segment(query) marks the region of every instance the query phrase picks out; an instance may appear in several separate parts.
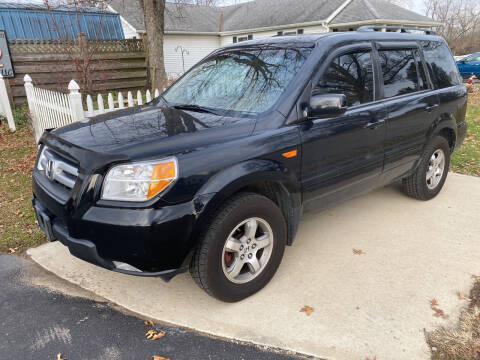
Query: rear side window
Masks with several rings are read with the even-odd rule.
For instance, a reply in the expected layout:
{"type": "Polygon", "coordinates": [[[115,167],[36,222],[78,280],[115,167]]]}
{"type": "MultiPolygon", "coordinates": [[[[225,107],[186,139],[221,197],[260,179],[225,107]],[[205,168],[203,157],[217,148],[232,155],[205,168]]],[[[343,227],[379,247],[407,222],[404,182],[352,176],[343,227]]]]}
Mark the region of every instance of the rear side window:
{"type": "Polygon", "coordinates": [[[417,70],[419,77],[419,88],[422,90],[428,89],[427,77],[426,76],[425,69],[420,56],[419,50],[414,50],[413,53],[414,53],[415,59],[417,66],[417,70]]]}
{"type": "Polygon", "coordinates": [[[347,106],[353,106],[373,101],[374,95],[373,69],[370,51],[361,51],[348,53],[337,57],[331,62],[326,72],[314,88],[312,93],[313,95],[333,93],[334,94],[344,94],[347,98],[347,106]]]}
{"type": "Polygon", "coordinates": [[[450,51],[445,43],[436,41],[421,41],[422,46],[425,59],[434,84],[436,88],[444,88],[461,84],[461,80],[459,74],[456,64],[452,56],[450,51]]]}
{"type": "Polygon", "coordinates": [[[384,97],[389,98],[415,92],[423,89],[423,83],[419,74],[418,64],[415,60],[415,55],[414,50],[408,49],[403,50],[383,50],[379,51],[380,62],[383,74],[384,84],[384,97]]]}

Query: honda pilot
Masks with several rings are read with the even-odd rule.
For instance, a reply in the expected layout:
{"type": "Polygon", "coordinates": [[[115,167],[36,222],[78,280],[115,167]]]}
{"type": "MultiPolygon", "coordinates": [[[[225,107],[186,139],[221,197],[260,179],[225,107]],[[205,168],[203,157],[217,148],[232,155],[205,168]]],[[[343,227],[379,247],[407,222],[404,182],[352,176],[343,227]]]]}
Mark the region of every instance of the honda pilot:
{"type": "Polygon", "coordinates": [[[43,134],[33,175],[33,205],[40,225],[51,241],[57,240],[67,246],[72,255],[101,267],[125,274],[160,277],[165,280],[189,270],[197,284],[210,295],[227,302],[239,301],[262,289],[274,275],[281,262],[285,247],[293,244],[304,205],[312,201],[324,208],[399,180],[406,194],[420,200],[430,200],[440,192],[447,178],[451,154],[462,144],[466,134],[467,93],[451,53],[444,39],[428,31],[382,32],[373,27],[364,27],[354,32],[274,37],[233,44],[214,51],[183,75],[159,97],[144,105],[99,115],[43,134]]]}

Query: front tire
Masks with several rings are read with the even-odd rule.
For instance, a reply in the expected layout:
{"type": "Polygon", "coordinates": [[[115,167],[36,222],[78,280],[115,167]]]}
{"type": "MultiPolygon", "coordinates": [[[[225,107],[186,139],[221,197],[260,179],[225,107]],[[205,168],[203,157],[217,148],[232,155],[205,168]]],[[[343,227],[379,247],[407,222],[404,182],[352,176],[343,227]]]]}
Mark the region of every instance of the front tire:
{"type": "Polygon", "coordinates": [[[447,140],[443,137],[437,136],[428,144],[416,170],[412,175],[407,178],[403,179],[403,189],[406,194],[411,197],[422,200],[429,200],[437,196],[443,187],[447,177],[449,168],[451,151],[447,140]]]}
{"type": "Polygon", "coordinates": [[[234,302],[239,301],[255,293],[264,287],[271,279],[275,273],[282,259],[286,243],[286,224],[283,214],[276,204],[266,197],[253,193],[240,193],[229,200],[217,211],[195,252],[190,267],[190,271],[197,284],[210,295],[225,302],[234,302]]]}

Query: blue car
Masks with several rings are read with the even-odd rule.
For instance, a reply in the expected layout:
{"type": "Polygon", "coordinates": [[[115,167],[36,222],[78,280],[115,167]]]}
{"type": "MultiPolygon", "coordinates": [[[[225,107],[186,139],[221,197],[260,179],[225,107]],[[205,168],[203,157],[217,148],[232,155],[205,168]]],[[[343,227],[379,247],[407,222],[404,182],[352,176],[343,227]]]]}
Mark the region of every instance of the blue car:
{"type": "Polygon", "coordinates": [[[478,77],[480,77],[480,52],[478,52],[470,55],[465,58],[458,61],[457,60],[457,64],[460,74],[464,77],[469,77],[473,74],[474,74],[478,77]]]}

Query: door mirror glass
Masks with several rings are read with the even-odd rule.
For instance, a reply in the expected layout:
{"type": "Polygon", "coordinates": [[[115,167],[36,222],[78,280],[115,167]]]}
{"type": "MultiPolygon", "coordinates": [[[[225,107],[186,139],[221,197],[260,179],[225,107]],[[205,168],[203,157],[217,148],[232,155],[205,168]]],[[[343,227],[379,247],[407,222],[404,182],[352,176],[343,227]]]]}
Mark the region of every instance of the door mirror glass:
{"type": "Polygon", "coordinates": [[[308,118],[315,118],[337,116],[343,114],[347,109],[347,97],[343,94],[324,94],[320,95],[315,95],[311,97],[308,112],[308,118]]]}

